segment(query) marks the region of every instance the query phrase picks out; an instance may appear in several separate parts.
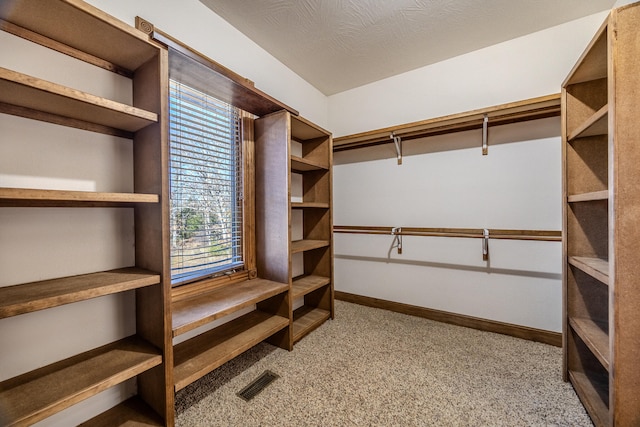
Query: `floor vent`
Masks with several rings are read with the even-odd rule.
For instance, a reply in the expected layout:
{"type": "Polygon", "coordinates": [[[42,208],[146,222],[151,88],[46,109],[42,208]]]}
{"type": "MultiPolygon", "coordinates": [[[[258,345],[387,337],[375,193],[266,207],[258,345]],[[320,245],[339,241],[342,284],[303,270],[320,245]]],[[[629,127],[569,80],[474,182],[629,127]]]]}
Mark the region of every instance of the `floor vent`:
{"type": "Polygon", "coordinates": [[[252,382],[236,394],[242,398],[246,401],[250,400],[258,394],[272,382],[279,377],[278,375],[268,370],[267,370],[252,382]]]}

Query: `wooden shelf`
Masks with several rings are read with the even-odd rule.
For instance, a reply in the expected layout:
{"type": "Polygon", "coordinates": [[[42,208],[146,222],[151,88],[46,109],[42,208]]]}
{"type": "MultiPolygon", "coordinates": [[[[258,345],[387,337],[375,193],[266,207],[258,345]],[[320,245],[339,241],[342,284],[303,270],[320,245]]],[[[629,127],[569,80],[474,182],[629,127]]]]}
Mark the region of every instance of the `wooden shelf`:
{"type": "Polygon", "coordinates": [[[136,204],[143,203],[159,203],[159,196],[155,194],[121,193],[90,192],[82,191],[48,190],[17,188],[0,188],[0,207],[132,207],[136,204]]]}
{"type": "Polygon", "coordinates": [[[98,393],[150,369],[162,363],[162,357],[157,349],[139,338],[133,336],[72,357],[0,383],[0,395],[9,425],[29,425],[43,419],[98,393]]]}
{"type": "Polygon", "coordinates": [[[158,48],[149,43],[145,34],[117,20],[100,10],[88,4],[76,1],[48,0],[44,2],[37,0],[3,0],[3,6],[0,10],[0,18],[54,40],[65,45],[110,62],[115,65],[131,71],[135,70],[144,64],[158,53],[158,48]],[[72,23],[72,25],[61,25],[61,23],[72,23]]]}
{"type": "Polygon", "coordinates": [[[143,427],[163,427],[165,424],[161,417],[143,401],[139,397],[134,397],[127,400],[103,413],[79,425],[78,427],[132,427],[136,426],[143,427]]]}
{"type": "Polygon", "coordinates": [[[582,124],[569,134],[568,141],[572,141],[577,138],[600,135],[607,135],[608,131],[608,105],[605,105],[597,111],[582,124]]]}
{"type": "Polygon", "coordinates": [[[220,287],[204,293],[172,303],[173,318],[172,322],[173,336],[177,336],[217,319],[286,291],[290,288],[288,284],[258,278],[220,287]]]}
{"type": "Polygon", "coordinates": [[[293,318],[293,338],[294,342],[297,342],[324,322],[329,319],[331,313],[327,310],[306,306],[302,306],[294,311],[293,318]]]}
{"type": "Polygon", "coordinates": [[[328,169],[326,165],[316,162],[302,158],[297,156],[291,155],[291,170],[295,172],[299,172],[299,173],[317,170],[326,170],[328,169]]]}
{"type": "Polygon", "coordinates": [[[133,267],[47,280],[0,288],[0,319],[80,301],[160,283],[160,275],[146,270],[133,267]]]}
{"type": "Polygon", "coordinates": [[[330,242],[327,240],[299,240],[291,242],[291,252],[292,254],[316,249],[329,246],[330,242]]]}
{"type": "Polygon", "coordinates": [[[4,112],[27,116],[34,119],[39,119],[38,112],[50,114],[68,120],[70,124],[75,121],[102,126],[127,132],[134,132],[158,121],[157,114],[64,86],[0,67],[0,103],[6,104],[24,109],[24,115],[4,108],[4,112]]]}
{"type": "Polygon", "coordinates": [[[551,95],[484,108],[456,114],[429,119],[335,138],[333,142],[333,151],[341,151],[383,144],[394,143],[390,137],[391,133],[401,137],[404,141],[425,137],[482,128],[485,114],[489,117],[489,126],[493,126],[552,117],[560,116],[560,94],[551,95]]]}
{"type": "Polygon", "coordinates": [[[222,325],[212,330],[179,344],[174,347],[174,374],[175,392],[181,389],[279,331],[289,326],[289,319],[256,310],[222,325]]]}
{"type": "Polygon", "coordinates": [[[572,256],[568,258],[568,262],[572,265],[594,278],[607,285],[609,284],[609,265],[608,261],[599,258],[587,257],[580,257],[572,256]]]}
{"type": "Polygon", "coordinates": [[[291,202],[291,208],[294,209],[329,209],[330,207],[329,203],[317,202],[291,202]]]}
{"type": "Polygon", "coordinates": [[[609,190],[602,190],[598,191],[572,195],[567,196],[567,201],[570,203],[607,200],[609,196],[609,190]]]}
{"type": "Polygon", "coordinates": [[[569,323],[571,327],[587,346],[600,362],[607,371],[609,371],[610,350],[609,345],[608,326],[603,323],[596,322],[591,319],[583,318],[569,318],[569,323]]]}
{"type": "Polygon", "coordinates": [[[609,394],[605,390],[609,387],[605,385],[606,377],[600,381],[592,382],[586,374],[575,371],[569,371],[569,378],[574,387],[576,393],[585,407],[596,427],[609,426],[609,413],[608,406],[601,396],[609,394]]]}
{"type": "Polygon", "coordinates": [[[321,138],[327,138],[330,136],[330,132],[307,120],[299,115],[295,116],[291,115],[291,139],[303,143],[307,140],[311,140],[321,138]]]}
{"type": "Polygon", "coordinates": [[[320,276],[314,275],[309,275],[294,279],[292,283],[292,298],[295,299],[299,298],[315,290],[327,285],[331,283],[331,279],[327,277],[320,276]]]}

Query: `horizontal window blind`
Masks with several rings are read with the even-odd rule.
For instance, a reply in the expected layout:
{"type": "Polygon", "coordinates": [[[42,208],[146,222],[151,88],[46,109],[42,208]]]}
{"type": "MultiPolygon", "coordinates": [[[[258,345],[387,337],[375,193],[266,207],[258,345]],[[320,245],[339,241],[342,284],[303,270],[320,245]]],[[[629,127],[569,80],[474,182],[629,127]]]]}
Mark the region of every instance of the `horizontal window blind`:
{"type": "Polygon", "coordinates": [[[176,285],[229,270],[240,268],[243,264],[242,234],[243,176],[241,145],[241,111],[234,107],[211,96],[170,78],[170,240],[171,244],[170,251],[172,284],[176,285]]]}

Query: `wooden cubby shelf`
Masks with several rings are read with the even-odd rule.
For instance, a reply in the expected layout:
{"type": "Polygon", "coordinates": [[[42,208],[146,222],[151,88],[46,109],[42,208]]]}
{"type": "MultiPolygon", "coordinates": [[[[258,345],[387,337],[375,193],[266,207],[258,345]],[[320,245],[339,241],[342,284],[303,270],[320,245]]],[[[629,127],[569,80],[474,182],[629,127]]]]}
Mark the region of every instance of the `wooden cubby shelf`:
{"type": "Polygon", "coordinates": [[[179,344],[174,347],[174,382],[176,391],[181,389],[279,331],[289,326],[290,319],[256,310],[179,344]]]}
{"type": "Polygon", "coordinates": [[[147,203],[159,203],[159,196],[156,194],[120,193],[54,190],[29,189],[23,188],[0,188],[0,206],[5,207],[132,207],[136,204],[147,203]]]}
{"type": "Polygon", "coordinates": [[[592,319],[584,318],[569,318],[569,325],[589,348],[607,371],[609,370],[609,361],[610,357],[608,330],[608,326],[604,323],[593,321],[592,319]]]}
{"type": "Polygon", "coordinates": [[[0,318],[4,318],[54,307],[62,305],[147,286],[159,284],[161,279],[158,274],[142,269],[132,267],[68,277],[28,283],[0,288],[0,318]]]}
{"type": "Polygon", "coordinates": [[[322,287],[331,284],[331,278],[315,275],[309,275],[300,277],[294,279],[292,283],[292,297],[294,300],[303,296],[313,291],[322,287]]]}
{"type": "Polygon", "coordinates": [[[569,134],[568,141],[572,141],[577,138],[600,135],[606,135],[608,131],[608,105],[605,105],[597,111],[582,124],[569,134]]]}
{"type": "Polygon", "coordinates": [[[300,157],[292,155],[291,158],[291,171],[301,173],[316,170],[327,170],[328,168],[327,166],[317,162],[300,157]]]}
{"type": "Polygon", "coordinates": [[[564,190],[563,291],[563,378],[571,382],[596,427],[638,425],[640,410],[640,400],[637,396],[640,385],[640,371],[637,366],[640,349],[640,290],[637,283],[640,272],[640,263],[636,262],[640,247],[639,211],[635,208],[640,204],[640,189],[638,185],[640,153],[637,149],[640,132],[637,122],[640,111],[636,93],[640,83],[640,75],[637,71],[640,55],[639,35],[640,1],[612,9],[562,85],[562,122],[564,190]]]}
{"type": "Polygon", "coordinates": [[[177,336],[224,316],[267,299],[278,294],[288,291],[290,285],[258,278],[216,288],[208,292],[201,293],[172,303],[173,321],[173,337],[177,336]]]}
{"type": "Polygon", "coordinates": [[[151,112],[64,86],[0,67],[0,102],[38,112],[51,114],[68,119],[77,120],[128,132],[135,132],[159,120],[156,113],[151,112]]]}
{"type": "Polygon", "coordinates": [[[330,311],[319,308],[307,306],[305,305],[295,310],[293,316],[293,338],[294,342],[297,342],[324,322],[331,317],[330,311]]]}
{"type": "Polygon", "coordinates": [[[10,379],[0,383],[0,400],[3,405],[9,425],[29,425],[54,414],[72,405],[150,369],[158,365],[163,361],[159,350],[136,336],[132,336],[10,379]]]}
{"type": "Polygon", "coordinates": [[[609,190],[600,190],[602,191],[598,191],[583,193],[581,194],[569,195],[566,200],[570,203],[586,202],[593,201],[607,200],[609,196],[609,190]]]}
{"type": "Polygon", "coordinates": [[[137,397],[132,397],[101,414],[79,425],[78,427],[109,427],[120,426],[161,427],[165,425],[162,419],[141,399],[137,397]]]}
{"type": "Polygon", "coordinates": [[[327,209],[331,208],[329,203],[317,202],[291,202],[291,208],[294,209],[327,209]]]}
{"type": "Polygon", "coordinates": [[[609,413],[608,403],[604,401],[602,396],[598,390],[606,389],[606,377],[595,380],[590,379],[585,373],[570,370],[569,375],[570,380],[573,385],[576,392],[596,426],[608,425],[609,413]]]}
{"type": "Polygon", "coordinates": [[[260,215],[256,226],[257,264],[259,277],[291,283],[286,302],[269,305],[279,314],[293,316],[290,327],[270,339],[273,344],[291,350],[296,342],[328,319],[333,318],[334,308],[332,234],[332,147],[333,141],[331,133],[301,117],[282,111],[255,120],[256,151],[256,210],[260,215]],[[301,199],[291,200],[292,194],[301,199]],[[303,307],[294,310],[301,302],[303,307]],[[275,240],[274,235],[283,236],[275,240]]]}
{"type": "Polygon", "coordinates": [[[568,259],[569,264],[570,264],[598,280],[604,284],[608,285],[609,281],[609,265],[608,261],[599,258],[570,256],[568,259]]]}
{"type": "Polygon", "coordinates": [[[299,240],[291,242],[291,254],[298,253],[308,251],[321,248],[326,247],[330,245],[330,241],[326,240],[311,240],[306,239],[302,240],[299,240]]]}

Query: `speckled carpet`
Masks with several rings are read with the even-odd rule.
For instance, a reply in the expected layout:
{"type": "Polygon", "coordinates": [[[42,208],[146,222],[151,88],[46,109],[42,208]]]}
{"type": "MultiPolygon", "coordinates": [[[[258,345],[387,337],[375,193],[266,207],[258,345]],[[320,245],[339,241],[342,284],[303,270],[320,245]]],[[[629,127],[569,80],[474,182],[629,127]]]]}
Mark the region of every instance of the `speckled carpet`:
{"type": "Polygon", "coordinates": [[[593,426],[572,387],[561,379],[561,348],[491,333],[450,325],[392,312],[336,301],[336,316],[299,342],[291,353],[264,343],[255,347],[179,392],[176,396],[177,426],[206,426],[531,426],[593,426]],[[280,376],[248,403],[235,394],[266,370],[272,371],[280,376]]]}

